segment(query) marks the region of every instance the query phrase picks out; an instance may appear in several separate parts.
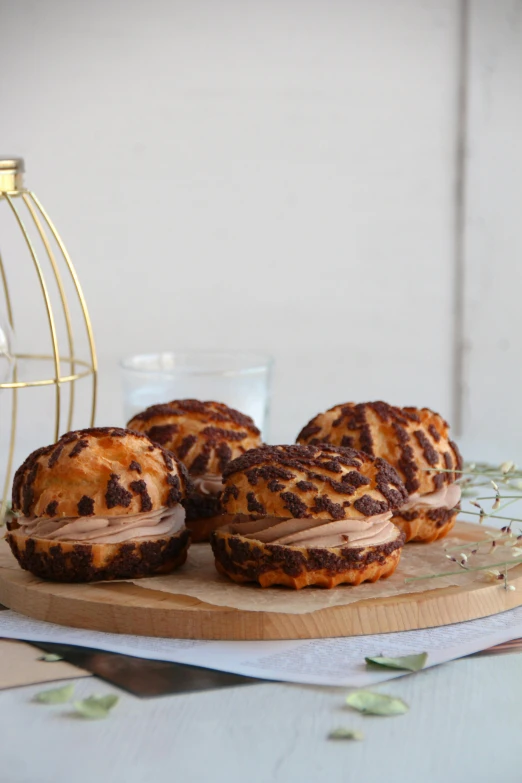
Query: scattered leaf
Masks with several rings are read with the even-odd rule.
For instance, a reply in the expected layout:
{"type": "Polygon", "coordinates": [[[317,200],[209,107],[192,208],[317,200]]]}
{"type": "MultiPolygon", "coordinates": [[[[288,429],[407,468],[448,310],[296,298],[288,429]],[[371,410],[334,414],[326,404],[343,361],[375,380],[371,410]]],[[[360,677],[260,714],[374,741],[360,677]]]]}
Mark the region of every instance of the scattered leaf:
{"type": "Polygon", "coordinates": [[[409,710],[408,705],[401,699],[397,697],[392,697],[387,695],[363,690],[359,690],[347,695],[346,700],[347,704],[353,708],[365,714],[381,715],[386,716],[404,714],[409,710]]]}
{"type": "Polygon", "coordinates": [[[417,672],[425,667],[429,655],[425,651],[423,653],[398,657],[386,657],[382,656],[374,657],[366,657],[365,660],[368,665],[375,665],[388,668],[417,672]]]}
{"type": "Polygon", "coordinates": [[[61,687],[43,691],[40,692],[35,695],[34,700],[37,702],[45,704],[61,704],[70,700],[74,692],[75,685],[72,683],[61,687]]]}
{"type": "Polygon", "coordinates": [[[52,653],[48,653],[41,656],[37,659],[45,662],[53,662],[62,661],[63,657],[57,654],[52,653]]]}
{"type": "Polygon", "coordinates": [[[77,712],[84,717],[90,719],[101,719],[107,717],[111,709],[115,706],[119,699],[118,695],[110,694],[105,696],[98,696],[94,695],[80,701],[75,702],[74,706],[77,712]]]}
{"type": "Polygon", "coordinates": [[[363,740],[364,736],[361,732],[342,727],[329,732],[328,739],[337,740],[363,740]]]}

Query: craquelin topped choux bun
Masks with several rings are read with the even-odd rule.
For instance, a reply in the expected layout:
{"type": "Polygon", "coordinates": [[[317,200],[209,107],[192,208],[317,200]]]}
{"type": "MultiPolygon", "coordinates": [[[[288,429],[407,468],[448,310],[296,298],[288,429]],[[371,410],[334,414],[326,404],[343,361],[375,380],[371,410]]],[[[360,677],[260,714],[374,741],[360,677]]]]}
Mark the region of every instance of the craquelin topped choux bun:
{"type": "Polygon", "coordinates": [[[143,435],[117,428],[94,428],[68,433],[55,444],[37,450],[28,457],[15,474],[12,496],[12,508],[16,515],[7,535],[10,546],[22,567],[45,579],[76,582],[133,578],[169,572],[185,561],[190,536],[184,524],[185,512],[181,502],[186,495],[190,482],[185,468],[175,457],[143,435]]]}
{"type": "Polygon", "coordinates": [[[394,513],[393,521],[405,532],[407,541],[431,542],[446,535],[454,525],[460,499],[460,488],[455,482],[459,475],[455,471],[462,469],[462,461],[457,445],[449,438],[449,426],[441,416],[426,408],[396,407],[383,402],[358,404],[348,403],[336,406],[314,417],[300,432],[297,441],[302,444],[329,443],[357,448],[371,455],[383,458],[396,468],[404,482],[409,495],[408,502],[394,513]]]}
{"type": "Polygon", "coordinates": [[[298,589],[310,585],[329,587],[342,583],[354,585],[388,576],[395,571],[405,536],[390,520],[395,509],[406,501],[407,493],[397,472],[385,461],[354,450],[330,445],[294,446],[265,446],[251,451],[231,462],[223,473],[225,488],[222,500],[228,524],[213,532],[211,540],[218,570],[237,582],[258,582],[261,586],[282,585],[298,589]]]}
{"type": "Polygon", "coordinates": [[[155,405],[136,415],[127,425],[130,429],[147,434],[151,439],[173,452],[185,464],[192,478],[194,490],[186,500],[187,520],[194,541],[208,540],[209,533],[220,524],[221,507],[220,498],[223,487],[221,477],[223,471],[232,459],[261,444],[260,432],[250,417],[219,402],[188,399],[173,401],[165,404],[155,405]]]}

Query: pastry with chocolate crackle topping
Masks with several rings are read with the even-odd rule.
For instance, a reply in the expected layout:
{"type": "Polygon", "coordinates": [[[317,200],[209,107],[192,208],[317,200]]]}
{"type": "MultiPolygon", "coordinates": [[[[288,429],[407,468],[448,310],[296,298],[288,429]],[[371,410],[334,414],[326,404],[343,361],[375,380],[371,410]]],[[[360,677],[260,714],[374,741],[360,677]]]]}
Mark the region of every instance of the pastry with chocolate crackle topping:
{"type": "Polygon", "coordinates": [[[328,443],[353,447],[384,459],[394,466],[404,481],[409,497],[408,501],[394,513],[393,521],[404,531],[407,541],[427,543],[446,536],[454,525],[459,509],[460,487],[456,482],[462,467],[462,459],[457,446],[450,438],[448,424],[440,415],[426,408],[398,407],[383,402],[349,403],[338,405],[314,417],[302,430],[296,440],[302,444],[328,443]]]}
{"type": "Polygon", "coordinates": [[[12,506],[15,516],[8,526],[7,540],[15,556],[23,568],[44,579],[63,582],[88,582],[117,579],[129,579],[169,573],[185,562],[190,539],[185,523],[185,510],[182,503],[190,488],[190,480],[183,464],[175,457],[144,435],[118,428],[93,428],[67,433],[55,444],[37,450],[28,457],[15,474],[12,495],[12,506]]]}
{"type": "Polygon", "coordinates": [[[250,417],[219,402],[185,399],[152,406],[132,418],[127,425],[130,429],[147,434],[153,440],[174,453],[186,466],[191,476],[194,489],[186,499],[187,523],[194,542],[207,541],[211,532],[223,522],[220,518],[222,511],[220,499],[223,488],[221,476],[228,463],[248,450],[261,445],[261,434],[250,417]]]}
{"type": "Polygon", "coordinates": [[[405,535],[391,522],[392,512],[407,500],[407,492],[397,472],[385,461],[352,449],[321,444],[317,445],[264,446],[250,451],[230,463],[223,473],[225,488],[222,500],[228,523],[213,532],[211,539],[217,570],[238,583],[257,582],[263,587],[281,585],[296,589],[314,585],[329,588],[342,584],[356,585],[390,576],[398,565],[405,535]]]}

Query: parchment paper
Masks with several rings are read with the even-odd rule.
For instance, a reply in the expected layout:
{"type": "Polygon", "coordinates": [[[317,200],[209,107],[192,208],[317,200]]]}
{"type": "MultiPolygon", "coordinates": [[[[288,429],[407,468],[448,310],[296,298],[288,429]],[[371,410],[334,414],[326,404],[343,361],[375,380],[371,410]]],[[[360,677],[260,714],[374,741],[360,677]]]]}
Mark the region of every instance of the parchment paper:
{"type": "MultiPolygon", "coordinates": [[[[211,547],[207,544],[197,544],[190,548],[186,564],[171,575],[134,580],[134,584],[142,588],[195,597],[209,604],[250,611],[267,611],[294,614],[307,613],[330,607],[350,604],[357,601],[408,594],[485,580],[482,572],[467,573],[463,570],[454,575],[450,574],[460,567],[447,559],[445,550],[458,544],[459,538],[453,537],[429,544],[409,544],[404,547],[398,568],[391,577],[372,583],[364,583],[356,587],[341,585],[333,589],[307,588],[297,591],[282,587],[261,588],[255,585],[239,585],[218,574],[215,568],[211,547]],[[408,577],[442,573],[449,573],[442,578],[405,582],[408,577]]],[[[483,553],[474,555],[470,564],[474,567],[513,559],[509,548],[496,546],[494,552],[490,552],[490,546],[482,544],[483,553]]],[[[484,536],[484,528],[478,528],[477,540],[484,536]]]]}

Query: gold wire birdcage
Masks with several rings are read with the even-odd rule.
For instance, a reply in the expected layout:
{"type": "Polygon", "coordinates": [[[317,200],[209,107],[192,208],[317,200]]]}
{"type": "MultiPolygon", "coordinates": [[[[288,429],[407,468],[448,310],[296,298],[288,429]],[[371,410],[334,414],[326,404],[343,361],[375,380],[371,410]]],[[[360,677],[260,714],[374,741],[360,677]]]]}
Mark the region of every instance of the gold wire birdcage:
{"type": "MultiPolygon", "coordinates": [[[[54,387],[54,420],[53,435],[55,441],[60,437],[62,417],[66,423],[66,431],[71,430],[75,408],[75,383],[82,378],[92,376],[92,392],[88,406],[88,413],[82,424],[92,426],[95,418],[97,389],[97,363],[92,328],[83,293],[71,259],[57,230],[35,194],[23,186],[24,163],[22,158],[0,157],[0,208],[5,203],[26,248],[29,262],[35,273],[45,308],[51,348],[49,353],[15,353],[10,357],[11,369],[8,382],[0,382],[0,390],[12,390],[10,433],[6,439],[2,438],[0,445],[6,456],[5,476],[0,511],[0,525],[4,521],[8,506],[17,434],[17,422],[19,406],[18,396],[21,389],[44,387],[54,387]],[[62,269],[69,275],[78,300],[88,345],[89,358],[82,359],[75,355],[76,338],[72,308],[67,296],[62,269]],[[65,327],[67,355],[60,355],[56,313],[54,309],[46,267],[50,269],[65,327]],[[38,367],[42,360],[53,363],[51,377],[35,377],[29,376],[29,380],[19,380],[19,365],[22,361],[25,366],[38,367]],[[67,384],[68,388],[67,414],[63,417],[63,388],[67,384]],[[44,266],[37,253],[38,244],[47,260],[44,266]]],[[[0,253],[0,276],[5,298],[6,315],[9,328],[15,332],[15,307],[8,283],[7,262],[0,253]]],[[[35,448],[42,444],[34,443],[35,448]]]]}

